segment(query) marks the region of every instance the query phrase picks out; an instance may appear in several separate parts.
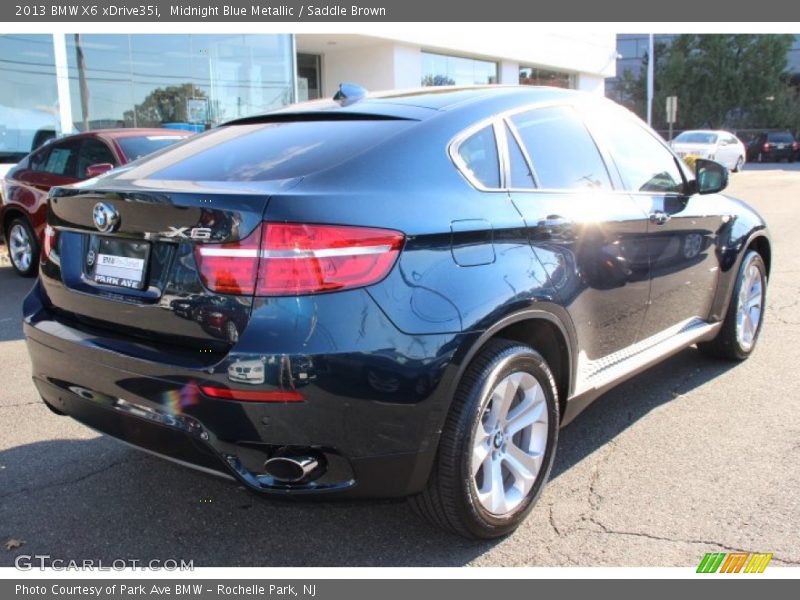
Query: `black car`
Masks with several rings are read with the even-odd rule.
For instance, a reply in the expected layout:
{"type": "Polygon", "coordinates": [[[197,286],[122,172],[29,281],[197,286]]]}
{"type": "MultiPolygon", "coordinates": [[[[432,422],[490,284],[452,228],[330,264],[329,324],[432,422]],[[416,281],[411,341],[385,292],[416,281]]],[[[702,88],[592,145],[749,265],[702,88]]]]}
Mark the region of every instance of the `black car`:
{"type": "Polygon", "coordinates": [[[772,249],[764,220],[743,202],[721,195],[728,171],[715,162],[698,159],[693,173],[641,120],[607,100],[571,90],[490,86],[380,95],[340,94],[338,100],[316,102],[231,122],[93,181],[53,191],[39,280],[24,303],[24,325],[36,386],[49,408],[117,438],[193,467],[230,478],[255,491],[281,496],[410,497],[418,512],[435,524],[465,536],[491,539],[514,530],[532,508],[550,473],[559,430],[609,388],[694,343],[708,355],[741,360],[752,354],[761,326],[772,249]],[[235,308],[237,335],[221,335],[220,325],[235,308]],[[226,308],[211,326],[203,315],[215,305],[226,308]],[[201,294],[171,303],[194,284],[201,294]]]}
{"type": "Polygon", "coordinates": [[[797,160],[800,156],[800,145],[791,132],[763,132],[754,136],[747,145],[747,157],[748,161],[757,162],[779,162],[783,160],[790,162],[797,160]]]}

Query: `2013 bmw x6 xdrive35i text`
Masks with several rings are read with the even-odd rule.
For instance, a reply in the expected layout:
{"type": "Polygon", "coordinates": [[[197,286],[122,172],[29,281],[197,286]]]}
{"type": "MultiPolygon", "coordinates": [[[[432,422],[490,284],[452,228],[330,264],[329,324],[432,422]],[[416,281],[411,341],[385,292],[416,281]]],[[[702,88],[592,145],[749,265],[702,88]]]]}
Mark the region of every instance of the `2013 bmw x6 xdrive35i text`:
{"type": "Polygon", "coordinates": [[[535,504],[552,466],[559,428],[610,387],[693,343],[708,354],[742,361],[753,351],[761,326],[772,250],[764,221],[748,205],[721,194],[728,174],[720,164],[698,159],[693,173],[645,124],[613,103],[577,92],[545,88],[449,88],[321,101],[229,123],[90,181],[52,191],[38,282],[24,303],[24,325],[36,386],[49,407],[97,430],[181,463],[235,479],[252,490],[276,495],[408,496],[419,513],[441,527],[469,537],[493,538],[514,530],[535,504]]]}

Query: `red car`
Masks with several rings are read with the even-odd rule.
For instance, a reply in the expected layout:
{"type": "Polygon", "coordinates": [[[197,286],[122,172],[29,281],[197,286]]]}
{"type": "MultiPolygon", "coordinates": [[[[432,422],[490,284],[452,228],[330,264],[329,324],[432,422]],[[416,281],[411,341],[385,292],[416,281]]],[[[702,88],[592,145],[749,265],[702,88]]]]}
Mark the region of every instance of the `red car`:
{"type": "Polygon", "coordinates": [[[188,137],[191,132],[169,129],[138,129],[123,129],[99,130],[69,136],[46,143],[23,159],[9,171],[4,180],[0,208],[0,225],[4,234],[12,265],[20,275],[28,277],[35,275],[38,267],[38,257],[44,233],[48,193],[51,187],[72,184],[98,175],[188,137]]]}

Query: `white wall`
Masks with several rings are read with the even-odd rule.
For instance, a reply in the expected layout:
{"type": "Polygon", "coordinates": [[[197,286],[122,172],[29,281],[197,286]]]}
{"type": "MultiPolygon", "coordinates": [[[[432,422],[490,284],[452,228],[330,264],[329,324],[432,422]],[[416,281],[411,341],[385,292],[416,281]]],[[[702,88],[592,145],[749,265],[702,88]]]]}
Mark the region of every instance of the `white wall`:
{"type": "Polygon", "coordinates": [[[515,85],[519,83],[519,68],[520,66],[518,62],[506,60],[499,61],[498,70],[499,79],[498,83],[508,85],[515,85]]]}
{"type": "Polygon", "coordinates": [[[378,42],[372,45],[347,48],[326,50],[322,61],[323,97],[332,97],[338,89],[340,83],[349,82],[356,83],[371,91],[394,89],[394,44],[390,42],[378,42]]]}
{"type": "Polygon", "coordinates": [[[605,79],[600,76],[583,73],[577,74],[577,89],[588,92],[594,93],[603,96],[605,93],[605,79]]]}
{"type": "Polygon", "coordinates": [[[421,65],[420,48],[388,41],[378,41],[373,44],[347,48],[326,49],[323,54],[322,66],[323,88],[323,97],[331,97],[336,91],[340,83],[347,82],[356,83],[371,91],[376,91],[419,87],[421,83],[421,65]]]}
{"type": "Polygon", "coordinates": [[[414,88],[421,86],[422,70],[422,64],[419,47],[397,44],[394,48],[394,84],[395,89],[414,88]]]}

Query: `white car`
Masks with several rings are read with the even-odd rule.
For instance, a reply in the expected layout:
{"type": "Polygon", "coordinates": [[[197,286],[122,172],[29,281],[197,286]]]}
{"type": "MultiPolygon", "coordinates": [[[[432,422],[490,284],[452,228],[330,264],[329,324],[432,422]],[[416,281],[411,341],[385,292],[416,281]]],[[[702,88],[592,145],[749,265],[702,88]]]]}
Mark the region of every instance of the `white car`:
{"type": "Polygon", "coordinates": [[[258,359],[256,360],[237,360],[228,367],[228,378],[232,381],[251,384],[263,384],[265,381],[265,366],[264,361],[258,359]]]}
{"type": "Polygon", "coordinates": [[[736,136],[729,132],[720,130],[691,130],[680,133],[671,143],[673,149],[679,157],[684,158],[690,155],[698,157],[717,161],[733,172],[739,172],[744,165],[746,158],[746,150],[744,145],[736,136]]]}

